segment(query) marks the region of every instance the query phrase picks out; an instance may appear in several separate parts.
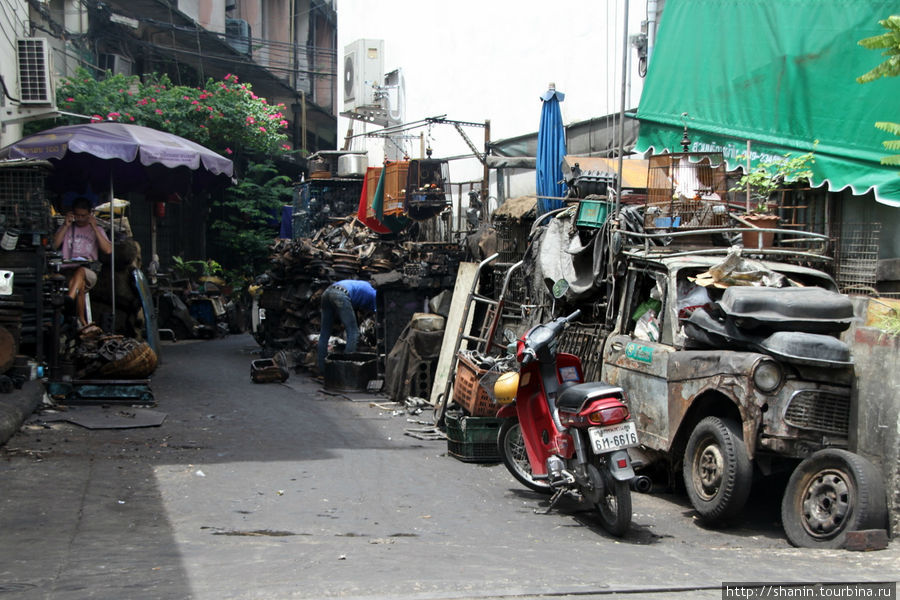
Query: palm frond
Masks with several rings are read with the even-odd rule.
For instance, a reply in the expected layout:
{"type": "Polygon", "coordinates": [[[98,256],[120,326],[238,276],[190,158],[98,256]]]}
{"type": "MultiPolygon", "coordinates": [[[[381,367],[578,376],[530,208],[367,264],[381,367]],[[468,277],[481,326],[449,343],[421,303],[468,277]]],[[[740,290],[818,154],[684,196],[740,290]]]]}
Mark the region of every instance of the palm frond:
{"type": "Polygon", "coordinates": [[[886,122],[876,122],[875,127],[882,130],[892,134],[900,136],[900,123],[886,122]]]}

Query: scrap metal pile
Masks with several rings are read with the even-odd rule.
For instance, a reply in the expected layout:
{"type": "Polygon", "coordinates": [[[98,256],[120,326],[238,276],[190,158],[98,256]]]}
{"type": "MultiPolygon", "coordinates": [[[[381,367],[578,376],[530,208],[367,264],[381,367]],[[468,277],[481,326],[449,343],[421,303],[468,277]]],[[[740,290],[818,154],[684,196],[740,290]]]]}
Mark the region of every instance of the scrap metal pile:
{"type": "MultiPolygon", "coordinates": [[[[318,231],[310,238],[277,241],[271,248],[270,266],[266,273],[257,278],[257,299],[262,319],[253,333],[267,355],[283,349],[296,351],[300,360],[314,347],[319,330],[321,294],[328,285],[342,279],[369,279],[378,287],[396,284],[410,288],[425,287],[452,287],[463,252],[453,244],[436,244],[387,239],[374,233],[353,217],[348,217],[318,231]]],[[[364,340],[367,332],[361,331],[364,340]]]]}

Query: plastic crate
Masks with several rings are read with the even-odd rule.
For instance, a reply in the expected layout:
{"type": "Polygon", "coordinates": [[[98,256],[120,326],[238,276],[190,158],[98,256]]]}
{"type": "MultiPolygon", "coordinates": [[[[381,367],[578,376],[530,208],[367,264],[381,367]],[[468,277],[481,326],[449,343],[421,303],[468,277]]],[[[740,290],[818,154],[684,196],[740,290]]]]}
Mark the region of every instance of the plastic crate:
{"type": "Polygon", "coordinates": [[[448,413],[445,417],[448,453],[452,456],[464,462],[499,462],[501,458],[498,445],[498,435],[502,420],[497,418],[487,417],[472,417],[448,413]]]}
{"type": "Polygon", "coordinates": [[[589,199],[583,199],[579,201],[579,206],[576,218],[576,225],[599,228],[605,223],[610,209],[610,203],[606,201],[589,199]]]}
{"type": "Polygon", "coordinates": [[[489,393],[478,383],[487,370],[478,367],[468,360],[465,355],[460,353],[458,357],[456,372],[453,389],[453,400],[472,416],[481,417],[494,417],[500,407],[493,403],[489,393]]]}

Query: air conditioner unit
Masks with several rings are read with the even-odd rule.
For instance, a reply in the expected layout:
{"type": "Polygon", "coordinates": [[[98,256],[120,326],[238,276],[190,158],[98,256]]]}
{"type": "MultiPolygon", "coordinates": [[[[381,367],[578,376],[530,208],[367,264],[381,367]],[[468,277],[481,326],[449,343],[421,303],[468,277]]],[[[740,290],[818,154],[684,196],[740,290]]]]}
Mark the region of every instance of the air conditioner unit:
{"type": "Polygon", "coordinates": [[[345,47],[344,73],[344,111],[353,111],[360,107],[373,106],[380,106],[380,98],[375,87],[383,84],[384,69],[383,62],[383,40],[360,39],[350,44],[345,47]]]}
{"type": "Polygon", "coordinates": [[[107,70],[114,74],[120,74],[130,76],[133,72],[133,60],[122,55],[109,53],[99,55],[99,66],[105,71],[107,70]]]}
{"type": "Polygon", "coordinates": [[[252,51],[251,44],[251,30],[250,25],[246,20],[226,18],[225,23],[226,37],[226,41],[236,52],[250,56],[252,51]]]}
{"type": "Polygon", "coordinates": [[[51,64],[48,40],[44,38],[19,38],[17,42],[17,57],[19,77],[19,98],[23,105],[55,105],[55,95],[51,73],[51,64]]]}

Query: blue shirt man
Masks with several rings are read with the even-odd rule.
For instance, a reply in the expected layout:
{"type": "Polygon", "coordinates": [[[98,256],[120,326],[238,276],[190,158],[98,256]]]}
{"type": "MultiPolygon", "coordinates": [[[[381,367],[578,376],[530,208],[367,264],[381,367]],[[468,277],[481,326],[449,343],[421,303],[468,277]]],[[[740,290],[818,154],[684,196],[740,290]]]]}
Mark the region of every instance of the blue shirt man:
{"type": "Polygon", "coordinates": [[[375,312],[376,308],[376,291],[370,283],[358,280],[342,280],[333,284],[326,289],[321,298],[321,328],[319,337],[317,361],[320,374],[324,374],[328,343],[333,327],[336,315],[344,327],[347,336],[345,352],[352,353],[356,351],[359,335],[355,311],[359,309],[375,312]]]}

